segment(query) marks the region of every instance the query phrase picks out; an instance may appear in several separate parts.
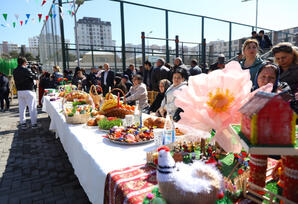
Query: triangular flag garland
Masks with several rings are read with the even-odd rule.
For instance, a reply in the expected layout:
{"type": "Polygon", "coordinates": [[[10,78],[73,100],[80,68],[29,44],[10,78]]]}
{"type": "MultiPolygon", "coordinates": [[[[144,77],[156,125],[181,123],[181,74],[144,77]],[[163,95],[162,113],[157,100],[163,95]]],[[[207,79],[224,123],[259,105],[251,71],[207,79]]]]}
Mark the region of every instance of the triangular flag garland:
{"type": "Polygon", "coordinates": [[[16,22],[13,22],[13,28],[15,28],[16,24],[16,22]]]}
{"type": "Polygon", "coordinates": [[[41,7],[42,6],[46,3],[46,0],[43,0],[41,7]]]}
{"type": "Polygon", "coordinates": [[[3,16],[6,22],[7,19],[7,13],[3,13],[3,16]]]}
{"type": "Polygon", "coordinates": [[[55,13],[53,16],[54,20],[56,16],[56,15],[55,13]]]}
{"type": "Polygon", "coordinates": [[[68,10],[69,15],[71,15],[72,11],[70,10],[68,10]]]}
{"type": "Polygon", "coordinates": [[[14,15],[17,20],[19,19],[19,14],[16,14],[14,15]]]}
{"type": "Polygon", "coordinates": [[[25,21],[25,24],[27,24],[28,20],[27,18],[25,21]]]}
{"type": "Polygon", "coordinates": [[[73,10],[71,13],[71,16],[75,15],[74,14],[73,10]]]}
{"type": "Polygon", "coordinates": [[[45,17],[46,21],[48,20],[49,16],[47,16],[45,17]]]}
{"type": "Polygon", "coordinates": [[[30,17],[30,14],[26,14],[27,19],[31,18],[30,17]]]}
{"type": "Polygon", "coordinates": [[[49,15],[52,19],[53,15],[53,14],[49,14],[49,15]]]}
{"type": "Polygon", "coordinates": [[[22,26],[23,22],[24,21],[20,21],[21,26],[22,26]]]}
{"type": "Polygon", "coordinates": [[[39,20],[40,23],[42,16],[42,14],[38,14],[39,20]]]}

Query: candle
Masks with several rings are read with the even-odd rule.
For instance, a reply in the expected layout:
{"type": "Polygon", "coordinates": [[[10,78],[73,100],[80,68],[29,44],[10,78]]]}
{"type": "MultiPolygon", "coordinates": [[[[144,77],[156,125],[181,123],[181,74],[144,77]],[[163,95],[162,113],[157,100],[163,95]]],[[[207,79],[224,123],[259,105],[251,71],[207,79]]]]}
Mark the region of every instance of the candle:
{"type": "Polygon", "coordinates": [[[118,92],[117,103],[119,109],[120,103],[120,93],[118,92]]]}

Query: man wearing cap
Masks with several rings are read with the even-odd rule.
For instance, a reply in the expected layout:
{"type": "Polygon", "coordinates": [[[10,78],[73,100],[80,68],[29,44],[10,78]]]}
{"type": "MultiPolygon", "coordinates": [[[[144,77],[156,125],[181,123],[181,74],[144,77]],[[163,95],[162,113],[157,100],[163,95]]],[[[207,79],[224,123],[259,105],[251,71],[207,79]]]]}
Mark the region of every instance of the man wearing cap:
{"type": "Polygon", "coordinates": [[[159,81],[163,79],[169,79],[170,75],[170,70],[166,67],[164,66],[165,62],[166,61],[162,58],[160,58],[156,61],[155,66],[155,68],[153,69],[151,77],[152,89],[154,91],[159,91],[159,81]]]}
{"type": "Polygon", "coordinates": [[[125,85],[128,91],[129,91],[132,85],[132,83],[129,79],[129,77],[125,74],[124,74],[121,79],[122,86],[123,85],[125,85]]]}
{"type": "Polygon", "coordinates": [[[223,69],[225,66],[225,56],[223,54],[219,54],[218,59],[217,57],[217,62],[211,65],[210,64],[209,72],[212,71],[219,69],[223,69]]]}

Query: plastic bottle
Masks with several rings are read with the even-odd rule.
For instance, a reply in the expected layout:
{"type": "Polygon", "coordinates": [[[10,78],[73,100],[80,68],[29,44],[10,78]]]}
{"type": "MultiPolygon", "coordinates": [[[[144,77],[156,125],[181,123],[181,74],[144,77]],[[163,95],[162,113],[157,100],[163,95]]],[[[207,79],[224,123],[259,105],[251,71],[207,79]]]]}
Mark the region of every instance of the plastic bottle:
{"type": "Polygon", "coordinates": [[[168,114],[166,117],[163,133],[163,145],[171,144],[171,143],[175,142],[175,127],[174,123],[172,119],[168,114]]]}
{"type": "Polygon", "coordinates": [[[141,125],[141,113],[139,103],[139,101],[136,101],[136,104],[134,112],[134,124],[138,126],[141,125]]]}

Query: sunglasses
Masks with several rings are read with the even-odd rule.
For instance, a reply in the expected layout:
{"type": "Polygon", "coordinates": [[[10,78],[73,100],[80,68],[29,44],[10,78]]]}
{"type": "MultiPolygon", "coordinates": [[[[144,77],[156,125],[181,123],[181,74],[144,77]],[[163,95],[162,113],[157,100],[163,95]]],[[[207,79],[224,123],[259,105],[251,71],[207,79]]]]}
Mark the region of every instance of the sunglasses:
{"type": "Polygon", "coordinates": [[[281,52],[292,53],[293,51],[292,47],[285,45],[281,45],[283,46],[275,47],[272,49],[273,54],[275,54],[279,52],[281,52]]]}

